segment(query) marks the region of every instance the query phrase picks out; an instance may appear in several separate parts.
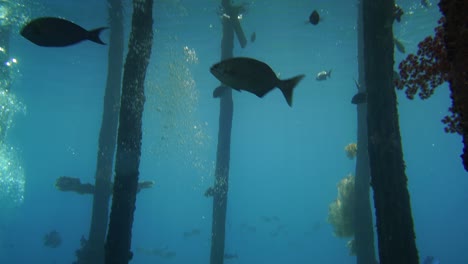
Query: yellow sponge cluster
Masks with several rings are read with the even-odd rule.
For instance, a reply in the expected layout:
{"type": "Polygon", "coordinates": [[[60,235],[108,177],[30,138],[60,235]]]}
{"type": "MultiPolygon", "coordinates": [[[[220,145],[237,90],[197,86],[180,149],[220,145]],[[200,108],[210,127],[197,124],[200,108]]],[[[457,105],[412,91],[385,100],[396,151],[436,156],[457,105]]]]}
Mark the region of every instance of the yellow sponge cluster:
{"type": "Polygon", "coordinates": [[[357,144],[355,143],[349,143],[344,149],[348,158],[350,159],[354,159],[356,157],[357,153],[357,144]]]}
{"type": "Polygon", "coordinates": [[[335,235],[342,238],[346,237],[350,237],[354,236],[354,219],[355,197],[355,178],[353,175],[349,175],[341,180],[338,185],[338,196],[336,200],[329,205],[328,222],[333,226],[335,235]]]}

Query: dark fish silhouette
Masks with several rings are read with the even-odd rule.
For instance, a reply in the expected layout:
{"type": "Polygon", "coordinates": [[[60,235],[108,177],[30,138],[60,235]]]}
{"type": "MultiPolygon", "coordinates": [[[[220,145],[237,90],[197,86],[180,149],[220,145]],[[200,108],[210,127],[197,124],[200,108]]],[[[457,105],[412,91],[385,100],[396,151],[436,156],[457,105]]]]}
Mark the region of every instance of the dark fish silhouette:
{"type": "Polygon", "coordinates": [[[362,104],[367,102],[367,93],[365,92],[361,92],[359,93],[358,93],[352,97],[351,103],[354,104],[362,104]]]}
{"type": "Polygon", "coordinates": [[[315,10],[314,10],[309,17],[309,22],[314,25],[317,25],[318,24],[320,20],[320,16],[318,12],[315,10]]]}
{"type": "MultiPolygon", "coordinates": [[[[360,104],[367,103],[367,93],[365,92],[359,92],[353,96],[351,102],[353,104],[360,104]]],[[[358,91],[361,90],[361,85],[354,79],[356,87],[358,91]]]]}
{"type": "Polygon", "coordinates": [[[107,27],[102,27],[89,31],[71,22],[64,19],[51,17],[43,17],[32,20],[21,29],[20,34],[27,39],[37,45],[47,47],[63,47],[75,44],[85,40],[88,40],[104,45],[106,44],[100,39],[99,35],[103,29],[107,29],[107,27]]]}
{"type": "Polygon", "coordinates": [[[53,230],[43,236],[43,242],[44,246],[52,248],[56,248],[59,247],[62,243],[62,239],[60,235],[60,233],[55,230],[53,230]]]}
{"type": "Polygon", "coordinates": [[[214,65],[210,68],[210,72],[222,83],[227,86],[221,86],[215,89],[213,93],[213,97],[220,97],[228,86],[238,91],[243,90],[253,93],[259,97],[262,97],[276,87],[280,89],[284,96],[289,106],[292,106],[293,89],[305,75],[299,75],[287,80],[280,80],[268,65],[260,61],[251,58],[241,57],[237,57],[222,61],[214,65]]]}
{"type": "Polygon", "coordinates": [[[250,37],[251,43],[255,42],[256,38],[256,34],[254,31],[251,35],[251,39],[250,37]]]}

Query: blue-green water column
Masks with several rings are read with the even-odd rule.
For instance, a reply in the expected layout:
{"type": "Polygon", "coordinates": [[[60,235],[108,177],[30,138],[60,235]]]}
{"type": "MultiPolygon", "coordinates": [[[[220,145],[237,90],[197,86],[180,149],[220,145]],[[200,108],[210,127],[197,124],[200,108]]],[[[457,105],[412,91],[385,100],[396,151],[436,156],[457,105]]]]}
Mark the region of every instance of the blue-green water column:
{"type": "MultiPolygon", "coordinates": [[[[4,90],[9,91],[10,87],[10,70],[6,63],[9,58],[9,51],[11,31],[11,24],[8,23],[4,25],[0,25],[0,47],[3,51],[0,51],[0,89],[4,90]]],[[[6,134],[8,123],[3,123],[5,124],[0,124],[0,144],[4,141],[6,134]]],[[[0,122],[8,122],[8,117],[4,120],[0,120],[0,122]]]]}
{"type": "Polygon", "coordinates": [[[419,259],[415,241],[415,234],[404,162],[400,131],[395,87],[393,78],[394,56],[393,29],[395,0],[363,0],[363,24],[365,75],[365,83],[368,95],[367,110],[368,140],[368,148],[371,172],[371,185],[374,191],[374,199],[380,264],[419,264],[419,259]]]}
{"type": "Polygon", "coordinates": [[[133,255],[130,250],[131,246],[131,238],[138,182],[142,135],[142,120],[145,98],[144,88],[145,78],[151,54],[153,35],[153,19],[152,14],[153,0],[133,0],[133,8],[132,23],[127,56],[125,61],[122,90],[117,145],[114,186],[108,233],[105,248],[105,264],[125,264],[129,262],[133,255]]]}
{"type": "MultiPolygon", "coordinates": [[[[218,138],[216,162],[215,175],[215,183],[213,197],[212,228],[210,264],[222,264],[224,261],[225,235],[226,210],[227,206],[228,188],[229,176],[230,154],[231,133],[233,113],[232,89],[226,89],[226,91],[220,99],[220,108],[219,123],[218,138]]],[[[234,28],[230,19],[222,18],[223,32],[221,44],[221,60],[233,57],[234,37],[234,28]]],[[[222,7],[227,13],[231,9],[230,0],[222,0],[222,7]]]]}
{"type": "Polygon", "coordinates": [[[116,144],[117,132],[120,104],[121,82],[122,75],[124,42],[123,17],[123,11],[122,0],[108,0],[108,7],[110,30],[110,34],[108,58],[108,72],[104,99],[102,121],[99,138],[97,157],[97,165],[95,175],[95,183],[91,223],[87,242],[83,244],[81,249],[77,251],[77,264],[100,264],[104,262],[104,246],[108,222],[109,204],[111,193],[113,167],[116,144]]]}
{"type": "MultiPolygon", "coordinates": [[[[376,260],[374,234],[374,229],[370,197],[370,169],[368,152],[367,115],[367,104],[357,104],[357,150],[355,176],[355,203],[354,238],[354,242],[357,264],[375,264],[376,260]]],[[[358,5],[358,19],[357,23],[358,43],[358,70],[359,76],[358,80],[359,86],[359,90],[354,92],[366,92],[364,58],[364,50],[362,6],[362,0],[358,5]]]]}

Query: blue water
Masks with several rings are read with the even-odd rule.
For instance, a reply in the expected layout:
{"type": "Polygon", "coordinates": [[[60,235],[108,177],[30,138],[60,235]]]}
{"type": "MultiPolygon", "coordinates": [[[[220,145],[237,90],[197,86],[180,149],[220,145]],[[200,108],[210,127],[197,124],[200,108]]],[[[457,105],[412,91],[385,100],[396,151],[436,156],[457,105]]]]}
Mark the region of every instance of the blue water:
{"type": "MultiPolygon", "coordinates": [[[[357,78],[356,1],[257,0],[253,2],[241,22],[248,37],[255,31],[258,39],[242,50],[236,42],[235,55],[253,57],[268,63],[282,79],[303,73],[307,76],[295,90],[293,107],[289,108],[280,92],[276,89],[261,99],[247,92],[234,92],[234,113],[232,137],[230,181],[226,230],[226,252],[239,255],[225,263],[355,263],[355,257],[349,255],[345,240],[335,237],[331,226],[327,222],[328,205],[336,199],[338,181],[354,171],[355,161],[347,158],[343,149],[347,144],[356,140],[356,107],[349,102],[355,91],[353,78],[357,78]],[[304,23],[315,8],[324,19],[315,27],[304,23]],[[321,83],[315,80],[316,72],[333,69],[332,78],[321,83]]],[[[42,16],[60,16],[73,21],[90,30],[107,24],[107,4],[103,0],[63,1],[56,0],[30,1],[23,0],[14,6],[16,21],[9,55],[19,61],[12,71],[14,79],[11,89],[22,109],[15,115],[5,143],[14,149],[15,172],[2,171],[0,177],[10,176],[17,191],[0,195],[0,263],[71,263],[75,258],[74,253],[80,246],[80,237],[88,235],[93,197],[59,192],[54,186],[55,179],[63,175],[81,178],[82,182],[93,182],[104,91],[107,73],[107,47],[88,42],[65,48],[44,48],[36,46],[17,34],[24,20],[42,16]],[[43,247],[43,236],[51,230],[59,231],[64,241],[57,249],[43,247]]],[[[132,263],[209,263],[212,201],[202,195],[212,185],[218,128],[219,101],[210,96],[219,83],[207,70],[220,59],[221,26],[218,11],[219,0],[155,0],[154,46],[147,76],[143,145],[140,180],[155,180],[155,187],[138,194],[133,232],[132,249],[135,253],[132,263]],[[175,252],[175,257],[168,259],[144,253],[152,248],[175,252]],[[183,234],[195,229],[201,233],[188,237],[183,234]]],[[[398,90],[400,124],[419,253],[421,259],[429,255],[436,256],[443,264],[468,263],[466,209],[468,176],[459,159],[462,149],[461,136],[444,133],[444,126],[440,121],[448,112],[450,102],[448,86],[444,83],[428,101],[410,101],[398,90]]],[[[422,8],[417,0],[397,2],[406,12],[401,23],[393,25],[395,34],[406,46],[407,53],[415,52],[419,41],[432,33],[440,14],[434,0],[431,9],[422,8]]],[[[132,5],[127,4],[126,29],[128,35],[132,5]]],[[[395,59],[397,63],[407,56],[396,52],[395,59]]],[[[101,36],[106,43],[110,33],[104,32],[101,36]]]]}

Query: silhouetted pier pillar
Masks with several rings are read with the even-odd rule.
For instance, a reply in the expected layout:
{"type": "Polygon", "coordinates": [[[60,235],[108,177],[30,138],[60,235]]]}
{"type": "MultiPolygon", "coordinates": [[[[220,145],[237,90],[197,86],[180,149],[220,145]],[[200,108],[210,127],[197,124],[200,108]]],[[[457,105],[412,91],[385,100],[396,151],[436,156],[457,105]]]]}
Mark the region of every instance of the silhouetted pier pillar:
{"type": "Polygon", "coordinates": [[[395,86],[393,78],[394,54],[393,29],[395,1],[391,0],[362,0],[363,10],[364,53],[365,71],[365,83],[367,91],[367,102],[368,145],[371,173],[371,182],[374,192],[374,202],[376,210],[376,221],[378,237],[380,264],[418,264],[419,260],[415,240],[415,236],[404,162],[398,116],[395,86]]]}
{"type": "Polygon", "coordinates": [[[78,259],[77,264],[99,264],[104,263],[104,246],[108,223],[109,207],[109,203],[111,195],[113,166],[116,144],[118,120],[120,105],[120,99],[124,43],[123,16],[122,0],[108,0],[108,8],[110,28],[110,33],[108,59],[108,73],[104,99],[102,121],[99,137],[97,157],[97,166],[95,176],[95,180],[91,223],[89,232],[88,241],[82,245],[82,249],[77,251],[77,255],[78,259]]]}
{"type": "MultiPolygon", "coordinates": [[[[230,155],[231,132],[233,113],[232,89],[227,89],[220,98],[220,109],[218,139],[215,174],[215,180],[213,196],[212,234],[211,247],[210,264],[224,264],[225,233],[226,213],[228,192],[230,155]]],[[[221,44],[221,61],[233,57],[234,39],[235,32],[242,48],[246,46],[246,39],[237,17],[241,6],[232,6],[229,0],[222,0],[221,5],[225,13],[228,14],[229,18],[223,16],[222,21],[222,28],[223,32],[221,44]]]]}
{"type": "MultiPolygon", "coordinates": [[[[355,176],[355,222],[354,220],[355,228],[354,243],[356,251],[357,264],[376,264],[376,259],[374,241],[374,229],[371,206],[370,195],[370,174],[368,150],[367,119],[367,104],[357,104],[357,150],[355,176]]],[[[357,32],[358,46],[358,69],[359,79],[358,77],[359,89],[355,92],[366,92],[364,65],[364,49],[362,9],[362,0],[358,5],[358,28],[357,32]]]]}
{"type": "Polygon", "coordinates": [[[121,105],[117,142],[117,146],[113,195],[109,226],[105,248],[105,264],[126,264],[132,259],[133,255],[130,250],[131,246],[131,238],[138,182],[142,139],[142,118],[145,99],[144,86],[147,67],[150,59],[153,39],[153,0],[133,0],[133,7],[132,24],[127,57],[125,62],[122,86],[121,105]]]}

